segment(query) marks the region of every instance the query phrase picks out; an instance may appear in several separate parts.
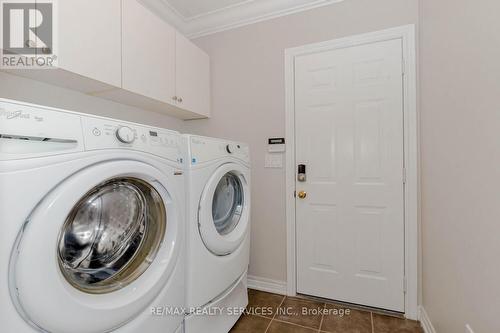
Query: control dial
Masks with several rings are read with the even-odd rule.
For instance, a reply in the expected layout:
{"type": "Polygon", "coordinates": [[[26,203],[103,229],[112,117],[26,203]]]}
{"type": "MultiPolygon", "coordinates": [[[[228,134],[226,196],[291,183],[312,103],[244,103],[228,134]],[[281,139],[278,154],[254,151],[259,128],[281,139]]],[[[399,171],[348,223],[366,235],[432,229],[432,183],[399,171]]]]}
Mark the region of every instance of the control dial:
{"type": "Polygon", "coordinates": [[[234,153],[236,150],[241,148],[240,145],[228,144],[226,146],[226,151],[230,154],[234,153]]]}
{"type": "Polygon", "coordinates": [[[130,144],[134,142],[135,140],[135,133],[130,127],[126,126],[120,126],[117,130],[116,132],[116,136],[119,141],[123,143],[130,144]]]}

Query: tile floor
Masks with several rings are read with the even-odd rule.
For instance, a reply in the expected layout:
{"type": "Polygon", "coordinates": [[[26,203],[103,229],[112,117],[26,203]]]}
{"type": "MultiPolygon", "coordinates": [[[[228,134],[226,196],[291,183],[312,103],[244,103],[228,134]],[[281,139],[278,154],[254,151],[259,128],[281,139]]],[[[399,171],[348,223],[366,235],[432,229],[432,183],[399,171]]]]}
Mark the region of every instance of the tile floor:
{"type": "Polygon", "coordinates": [[[335,304],[327,304],[315,301],[289,297],[249,289],[249,304],[247,308],[247,314],[243,315],[233,328],[230,333],[308,333],[317,332],[340,333],[423,333],[418,322],[398,318],[359,310],[351,309],[335,304]]]}

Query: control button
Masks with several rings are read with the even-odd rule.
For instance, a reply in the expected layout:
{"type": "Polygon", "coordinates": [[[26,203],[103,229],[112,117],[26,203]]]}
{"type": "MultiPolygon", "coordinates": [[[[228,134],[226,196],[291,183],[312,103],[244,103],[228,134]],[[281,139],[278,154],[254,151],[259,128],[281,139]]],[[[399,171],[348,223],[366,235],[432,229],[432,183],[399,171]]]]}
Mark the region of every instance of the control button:
{"type": "Polygon", "coordinates": [[[147,140],[147,138],[145,134],[144,134],[141,135],[141,139],[145,144],[147,140]]]}
{"type": "Polygon", "coordinates": [[[95,136],[100,136],[101,134],[101,130],[96,127],[92,130],[92,134],[95,136]]]}
{"type": "Polygon", "coordinates": [[[123,143],[130,144],[134,142],[135,140],[135,133],[130,127],[126,126],[120,126],[116,131],[116,136],[119,141],[123,143]]]}

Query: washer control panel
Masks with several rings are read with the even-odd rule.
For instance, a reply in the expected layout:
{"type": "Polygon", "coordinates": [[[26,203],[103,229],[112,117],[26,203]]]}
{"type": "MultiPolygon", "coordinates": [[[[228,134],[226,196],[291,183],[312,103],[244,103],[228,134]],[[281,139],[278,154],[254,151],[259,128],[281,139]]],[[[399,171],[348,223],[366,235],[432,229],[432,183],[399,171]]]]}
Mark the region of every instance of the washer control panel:
{"type": "Polygon", "coordinates": [[[99,118],[85,117],[81,119],[84,133],[85,149],[88,150],[111,149],[130,149],[150,153],[180,163],[182,162],[180,135],[176,132],[142,125],[99,118]]]}

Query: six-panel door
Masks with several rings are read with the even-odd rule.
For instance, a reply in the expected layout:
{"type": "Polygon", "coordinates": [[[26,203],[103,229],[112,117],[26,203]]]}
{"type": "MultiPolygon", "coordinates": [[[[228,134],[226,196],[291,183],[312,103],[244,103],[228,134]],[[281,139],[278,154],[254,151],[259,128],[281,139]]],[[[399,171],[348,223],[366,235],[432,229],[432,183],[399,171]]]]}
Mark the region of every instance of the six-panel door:
{"type": "Polygon", "coordinates": [[[404,250],[403,145],[403,108],[402,45],[400,39],[386,41],[316,53],[297,57],[295,61],[296,164],[306,164],[307,181],[296,183],[296,190],[306,192],[305,198],[296,200],[297,254],[297,289],[300,293],[397,311],[404,312],[404,250]]]}

